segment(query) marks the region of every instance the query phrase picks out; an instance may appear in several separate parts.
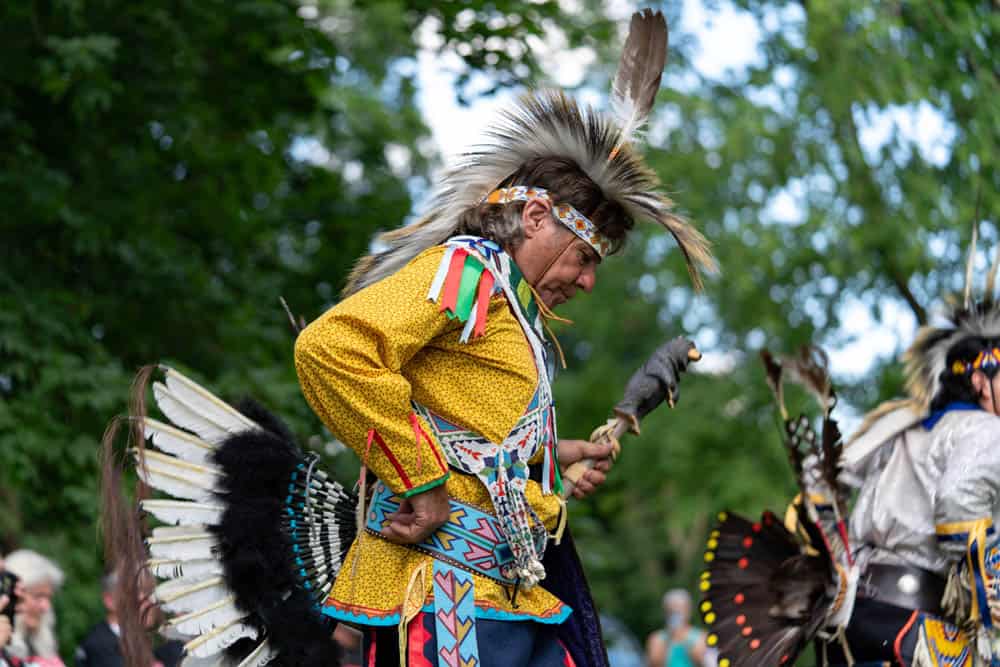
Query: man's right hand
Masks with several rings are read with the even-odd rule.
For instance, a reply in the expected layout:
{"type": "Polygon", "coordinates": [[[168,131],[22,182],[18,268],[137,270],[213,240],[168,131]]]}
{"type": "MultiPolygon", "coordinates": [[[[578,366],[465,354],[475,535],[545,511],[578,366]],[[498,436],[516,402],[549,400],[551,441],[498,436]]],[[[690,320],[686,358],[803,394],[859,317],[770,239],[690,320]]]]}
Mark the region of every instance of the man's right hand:
{"type": "Polygon", "coordinates": [[[382,529],[381,534],[390,541],[402,544],[415,544],[421,542],[446,522],[450,514],[450,505],[445,483],[405,499],[401,503],[398,511],[387,515],[390,523],[382,529]]]}

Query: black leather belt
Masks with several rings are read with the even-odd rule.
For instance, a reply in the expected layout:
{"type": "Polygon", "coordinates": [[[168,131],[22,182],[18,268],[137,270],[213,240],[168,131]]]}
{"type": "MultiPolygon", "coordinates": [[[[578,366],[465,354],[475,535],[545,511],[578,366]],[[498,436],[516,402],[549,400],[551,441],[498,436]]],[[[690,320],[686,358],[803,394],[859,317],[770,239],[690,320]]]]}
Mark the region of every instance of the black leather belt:
{"type": "Polygon", "coordinates": [[[945,591],[946,579],[931,572],[917,567],[880,564],[870,564],[861,579],[859,590],[859,596],[907,609],[919,610],[934,614],[941,614],[941,600],[945,591]]]}

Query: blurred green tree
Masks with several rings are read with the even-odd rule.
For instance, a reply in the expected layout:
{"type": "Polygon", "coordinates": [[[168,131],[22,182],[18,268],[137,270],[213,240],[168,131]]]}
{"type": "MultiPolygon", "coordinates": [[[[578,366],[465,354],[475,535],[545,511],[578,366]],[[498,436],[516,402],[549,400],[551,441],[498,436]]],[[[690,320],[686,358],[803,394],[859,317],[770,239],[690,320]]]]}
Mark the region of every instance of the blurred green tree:
{"type": "Polygon", "coordinates": [[[0,225],[0,526],[4,550],[26,545],[55,558],[68,572],[67,584],[57,601],[61,647],[67,658],[89,625],[102,617],[98,580],[102,566],[97,529],[97,443],[108,418],[123,411],[130,375],[141,365],[163,359],[194,369],[225,396],[253,394],[283,414],[300,434],[320,430],[300,395],[290,357],[293,339],[278,296],[310,319],[334,300],[348,269],[377,229],[396,226],[412,211],[411,192],[425,188],[434,152],[427,149],[428,132],[414,101],[418,27],[434,45],[463,55],[462,86],[478,71],[505,85],[536,75],[538,64],[528,43],[557,21],[573,44],[610,38],[610,27],[588,12],[567,16],[558,7],[528,1],[439,3],[417,0],[189,1],[144,3],[12,0],[0,8],[0,206],[6,212],[0,225]]]}
{"type": "MultiPolygon", "coordinates": [[[[5,550],[23,544],[58,558],[70,580],[58,603],[64,654],[99,615],[95,444],[108,417],[123,410],[129,377],[139,365],[162,359],[191,370],[225,396],[255,395],[280,412],[300,435],[320,432],[300,395],[289,358],[292,339],[278,296],[310,319],[334,301],[346,271],[377,229],[395,226],[410,213],[435,159],[415,105],[417,29],[436,47],[464,58],[457,96],[470,100],[478,72],[498,88],[546,76],[531,44],[558,25],[572,45],[591,45],[603,59],[585,85],[605,89],[620,35],[604,18],[602,3],[448,2],[417,0],[134,3],[12,0],[0,9],[0,226],[0,540],[5,550]]],[[[877,359],[862,377],[842,372],[837,379],[846,404],[859,410],[900,391],[900,370],[891,357],[864,350],[856,318],[896,332],[928,319],[934,296],[960,284],[961,247],[968,236],[978,190],[985,217],[998,210],[999,72],[995,55],[1000,12],[989,0],[946,3],[704,0],[707,15],[747,16],[760,34],[760,48],[749,66],[709,78],[694,67],[704,53],[726,52],[728,45],[680,29],[680,3],[664,6],[672,27],[671,60],[650,134],[649,157],[678,202],[714,242],[724,272],[693,295],[679,259],[663,235],[646,232],[602,269],[595,293],[566,308],[578,325],[559,331],[571,365],[556,384],[563,436],[585,436],[606,414],[631,371],[666,335],[690,334],[706,354],[703,369],[683,381],[679,409],[652,414],[638,439],[630,439],[603,493],[573,507],[573,526],[600,605],[641,634],[660,624],[659,597],[668,585],[692,585],[701,566],[701,542],[717,509],[781,509],[793,489],[755,352],[763,345],[784,352],[810,340],[877,359]],[[914,139],[913,118],[922,118],[932,135],[914,139]]]]}
{"type": "MultiPolygon", "coordinates": [[[[722,270],[701,295],[692,294],[679,257],[662,235],[648,233],[600,272],[596,291],[566,308],[578,325],[560,331],[571,369],[555,384],[563,435],[584,436],[609,409],[630,373],[667,335],[689,334],[705,353],[705,359],[682,384],[679,408],[652,414],[640,438],[629,438],[605,491],[570,513],[599,602],[641,635],[663,623],[658,598],[671,585],[695,590],[705,536],[718,509],[757,513],[766,507],[782,512],[794,489],[757,352],[763,346],[782,353],[814,341],[835,352],[833,371],[842,400],[836,415],[850,427],[860,412],[903,391],[897,354],[910,340],[896,340],[896,351],[877,348],[870,340],[881,331],[906,334],[932,317],[941,292],[958,289],[979,192],[982,219],[995,221],[1000,205],[1000,72],[994,46],[1000,36],[1000,10],[987,0],[946,3],[707,0],[700,5],[709,23],[724,15],[760,38],[749,64],[709,75],[695,67],[706,59],[726,62],[728,45],[713,38],[713,24],[680,31],[680,5],[665,6],[672,29],[670,61],[655,117],[650,124],[648,156],[679,204],[713,242],[722,270]]],[[[987,250],[978,259],[982,273],[999,235],[994,227],[982,225],[987,250]]],[[[598,72],[591,84],[603,89],[606,79],[598,72]]]]}

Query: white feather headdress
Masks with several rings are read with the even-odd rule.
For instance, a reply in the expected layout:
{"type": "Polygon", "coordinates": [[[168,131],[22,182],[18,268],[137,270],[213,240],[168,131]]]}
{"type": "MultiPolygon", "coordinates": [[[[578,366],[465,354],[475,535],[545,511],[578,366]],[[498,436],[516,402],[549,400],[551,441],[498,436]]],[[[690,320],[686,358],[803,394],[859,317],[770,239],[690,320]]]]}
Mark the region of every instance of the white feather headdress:
{"type": "Polygon", "coordinates": [[[987,276],[985,289],[981,300],[974,299],[972,291],[977,235],[974,227],[966,266],[964,292],[961,300],[949,298],[950,308],[947,326],[924,326],[920,328],[914,341],[904,355],[907,391],[925,412],[941,388],[941,376],[946,369],[948,353],[955,345],[968,338],[1000,339],[1000,307],[995,298],[995,283],[1000,257],[1000,245],[987,276]]]}
{"type": "Polygon", "coordinates": [[[430,213],[418,223],[383,234],[378,240],[388,249],[361,259],[348,280],[345,297],[399,270],[420,252],[441,243],[457,233],[460,217],[530,160],[547,157],[572,159],[601,189],[606,198],[619,204],[632,219],[657,222],[673,235],[685,257],[695,287],[700,287],[699,269],[714,271],[716,266],[706,239],[687,222],[672,212],[672,201],[663,192],[658,178],[631,143],[648,118],[658,89],[666,59],[667,29],[662,13],[649,10],[633,15],[629,33],[613,85],[611,105],[614,114],[606,114],[579,105],[560,91],[544,90],[527,93],[514,106],[503,111],[487,133],[487,142],[471,148],[443,177],[441,187],[431,202],[430,213]]]}

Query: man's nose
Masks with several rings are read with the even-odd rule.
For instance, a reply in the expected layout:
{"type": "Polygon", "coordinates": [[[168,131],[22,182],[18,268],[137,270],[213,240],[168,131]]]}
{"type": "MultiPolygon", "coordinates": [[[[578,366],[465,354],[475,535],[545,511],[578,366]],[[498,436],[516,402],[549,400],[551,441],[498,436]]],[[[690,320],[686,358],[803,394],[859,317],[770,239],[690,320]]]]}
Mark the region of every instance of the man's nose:
{"type": "Polygon", "coordinates": [[[590,293],[593,289],[596,283],[596,271],[591,266],[581,271],[576,282],[577,287],[587,293],[590,293]]]}

